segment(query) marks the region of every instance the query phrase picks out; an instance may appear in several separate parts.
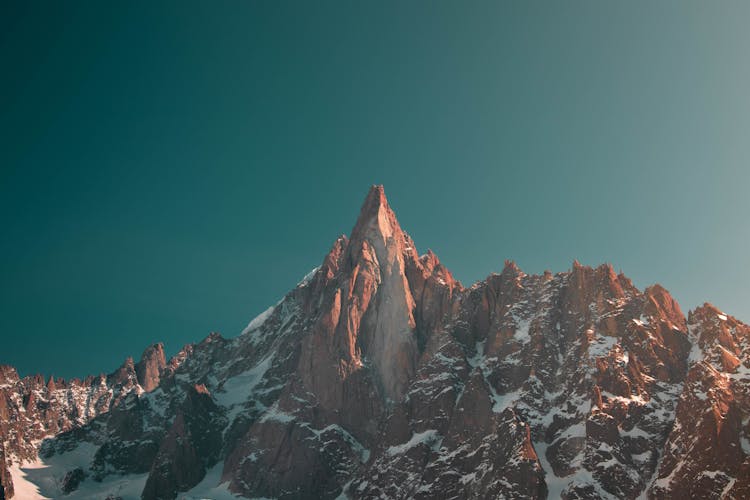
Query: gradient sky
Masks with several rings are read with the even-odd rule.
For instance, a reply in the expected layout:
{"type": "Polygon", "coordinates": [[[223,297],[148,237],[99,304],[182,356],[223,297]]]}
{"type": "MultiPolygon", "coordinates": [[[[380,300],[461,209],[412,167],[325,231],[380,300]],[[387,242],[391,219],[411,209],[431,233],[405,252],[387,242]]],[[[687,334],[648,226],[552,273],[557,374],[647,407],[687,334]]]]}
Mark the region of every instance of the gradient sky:
{"type": "Polygon", "coordinates": [[[113,371],[128,354],[137,357],[148,343],[164,341],[169,354],[215,330],[232,337],[320,262],[337,235],[350,232],[370,184],[382,183],[403,227],[411,234],[421,252],[431,248],[466,285],[502,268],[503,259],[515,259],[525,272],[565,271],[576,258],[585,264],[613,263],[643,287],[658,281],[672,291],[686,311],[707,300],[743,320],[750,321],[749,202],[750,170],[750,3],[746,2],[274,2],[18,2],[0,6],[0,337],[0,362],[16,365],[20,372],[74,376],[113,371]]]}

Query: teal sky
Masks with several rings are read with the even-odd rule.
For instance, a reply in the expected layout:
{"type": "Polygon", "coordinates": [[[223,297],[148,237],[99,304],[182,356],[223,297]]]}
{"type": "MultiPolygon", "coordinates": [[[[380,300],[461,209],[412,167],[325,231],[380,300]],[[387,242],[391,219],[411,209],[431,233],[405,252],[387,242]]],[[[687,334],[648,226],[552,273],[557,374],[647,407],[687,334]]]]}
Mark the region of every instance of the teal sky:
{"type": "Polygon", "coordinates": [[[16,365],[20,372],[75,376],[110,371],[153,341],[164,341],[169,354],[215,330],[231,337],[321,261],[336,236],[350,231],[369,185],[382,182],[401,223],[424,252],[430,247],[466,285],[501,269],[504,258],[515,259],[526,272],[567,271],[574,258],[591,265],[609,261],[643,287],[658,281],[672,291],[686,311],[707,300],[743,320],[750,321],[749,204],[750,168],[750,3],[746,2],[249,2],[17,2],[0,6],[0,336],[0,362],[16,365]]]}

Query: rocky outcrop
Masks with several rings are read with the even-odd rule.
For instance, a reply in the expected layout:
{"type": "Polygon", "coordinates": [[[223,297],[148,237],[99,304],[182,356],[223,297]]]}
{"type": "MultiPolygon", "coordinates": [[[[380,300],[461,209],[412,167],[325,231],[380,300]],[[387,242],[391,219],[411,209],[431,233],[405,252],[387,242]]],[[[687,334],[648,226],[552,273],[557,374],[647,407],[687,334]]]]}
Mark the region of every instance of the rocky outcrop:
{"type": "MultiPolygon", "coordinates": [[[[5,459],[0,455],[0,486],[4,487],[6,498],[12,498],[12,480],[7,472],[10,465],[15,462],[33,461],[40,452],[44,454],[55,453],[58,446],[71,448],[70,440],[82,437],[88,423],[100,416],[109,416],[110,410],[115,410],[109,422],[114,433],[133,438],[143,438],[144,434],[133,429],[127,432],[128,425],[139,417],[125,402],[130,395],[136,403],[144,389],[138,384],[137,367],[129,357],[123,365],[110,375],[102,375],[81,380],[46,379],[40,375],[20,378],[13,368],[0,365],[0,443],[5,449],[5,459]],[[60,442],[42,444],[44,439],[53,436],[61,436],[60,442]]],[[[143,366],[143,373],[154,374],[154,358],[158,359],[159,346],[147,349],[139,366],[143,366]]],[[[75,483],[77,476],[67,479],[63,477],[57,478],[61,485],[75,483]]],[[[142,454],[134,454],[130,461],[138,464],[142,459],[142,454]]],[[[104,445],[99,451],[102,456],[114,452],[104,445]]],[[[102,461],[93,460],[93,477],[97,477],[96,468],[102,461]]]]}
{"type": "Polygon", "coordinates": [[[667,495],[684,497],[745,498],[750,484],[750,428],[747,424],[750,419],[750,328],[710,304],[705,304],[689,314],[688,325],[693,343],[689,361],[690,365],[678,403],[676,418],[664,450],[664,455],[659,467],[657,478],[649,492],[650,497],[659,498],[667,495]]]}
{"type": "Polygon", "coordinates": [[[138,383],[144,391],[149,392],[155,389],[159,384],[161,374],[166,367],[166,359],[162,342],[151,346],[145,350],[139,362],[135,367],[135,370],[138,383]]]}
{"type": "Polygon", "coordinates": [[[8,461],[7,461],[3,442],[0,442],[0,500],[8,499],[14,497],[14,488],[10,472],[8,469],[8,461]]]}
{"type": "Polygon", "coordinates": [[[64,494],[68,494],[76,490],[80,484],[85,478],[86,475],[83,469],[78,467],[66,473],[66,474],[63,478],[61,485],[61,489],[64,494]]]}
{"type": "Polygon", "coordinates": [[[379,185],[369,191],[351,235],[338,238],[321,264],[279,302],[250,323],[240,336],[228,339],[214,333],[166,361],[162,344],[149,346],[137,364],[130,358],[113,374],[76,381],[30,377],[20,379],[12,368],[0,367],[0,441],[6,452],[0,463],[0,480],[6,497],[12,496],[11,464],[40,457],[50,463],[73,456],[86,458],[80,472],[66,468],[55,480],[82,488],[96,488],[98,498],[119,496],[113,478],[132,477],[145,481],[142,498],[175,498],[181,495],[212,496],[201,489],[209,479],[244,497],[303,498],[628,498],[746,498],[750,489],[750,328],[708,304],[685,315],[667,290],[657,284],[642,291],[607,264],[593,268],[574,262],[568,272],[528,275],[508,260],[501,271],[467,288],[455,279],[431,250],[420,256],[411,238],[402,230],[379,185]]]}

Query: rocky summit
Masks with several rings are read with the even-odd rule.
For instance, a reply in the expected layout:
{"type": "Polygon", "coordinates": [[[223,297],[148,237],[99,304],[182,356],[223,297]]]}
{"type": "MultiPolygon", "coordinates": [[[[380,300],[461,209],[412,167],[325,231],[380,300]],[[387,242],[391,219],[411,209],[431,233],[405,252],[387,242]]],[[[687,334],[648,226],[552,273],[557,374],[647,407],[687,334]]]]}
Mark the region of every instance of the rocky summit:
{"type": "Polygon", "coordinates": [[[750,498],[750,327],[707,303],[685,315],[667,290],[658,285],[641,290],[607,264],[593,269],[575,262],[569,271],[530,276],[508,261],[501,272],[465,288],[433,253],[419,254],[413,241],[401,228],[379,185],[369,191],[351,235],[339,237],[321,263],[279,302],[253,320],[239,336],[226,338],[214,333],[168,360],[160,343],[147,348],[139,362],[129,358],[113,374],[68,381],[37,376],[20,378],[12,367],[0,366],[0,498],[189,499],[193,498],[368,499],[419,499],[556,498],[571,499],[750,498]]]}

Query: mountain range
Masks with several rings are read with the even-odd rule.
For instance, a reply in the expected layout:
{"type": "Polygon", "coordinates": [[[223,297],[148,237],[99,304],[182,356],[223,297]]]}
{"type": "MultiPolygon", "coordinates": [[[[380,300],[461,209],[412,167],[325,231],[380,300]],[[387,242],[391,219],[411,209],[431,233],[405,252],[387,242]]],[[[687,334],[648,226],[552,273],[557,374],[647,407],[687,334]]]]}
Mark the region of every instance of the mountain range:
{"type": "Polygon", "coordinates": [[[568,271],[529,276],[508,260],[502,271],[468,287],[459,283],[431,250],[421,256],[388,204],[382,186],[371,187],[351,234],[337,238],[321,263],[275,305],[251,321],[242,333],[232,339],[213,333],[167,360],[162,344],[150,345],[137,362],[130,357],[111,374],[71,380],[19,375],[11,366],[0,366],[0,499],[70,498],[117,499],[277,498],[282,499],[421,499],[554,498],[573,499],[750,498],[750,327],[707,303],[686,314],[660,284],[640,290],[608,264],[593,268],[574,262],[568,271]]]}

